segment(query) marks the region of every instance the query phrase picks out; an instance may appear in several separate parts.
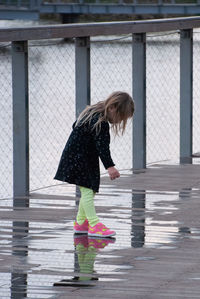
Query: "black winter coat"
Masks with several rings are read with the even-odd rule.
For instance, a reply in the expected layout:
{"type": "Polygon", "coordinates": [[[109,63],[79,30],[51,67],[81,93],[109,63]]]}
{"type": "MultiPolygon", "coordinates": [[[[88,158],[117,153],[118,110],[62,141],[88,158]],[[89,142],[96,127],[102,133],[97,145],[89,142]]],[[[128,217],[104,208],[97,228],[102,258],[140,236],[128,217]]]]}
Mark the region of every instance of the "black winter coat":
{"type": "Polygon", "coordinates": [[[110,142],[109,125],[107,121],[102,122],[100,131],[97,135],[95,128],[92,132],[93,125],[98,121],[99,114],[96,114],[92,119],[91,123],[81,124],[75,127],[76,121],[73,125],[73,129],[66,144],[61,157],[57,172],[54,178],[58,180],[63,181],[92,189],[93,191],[98,192],[100,183],[100,179],[99,156],[103,164],[106,169],[110,167],[115,165],[111,157],[110,150],[110,142]]]}

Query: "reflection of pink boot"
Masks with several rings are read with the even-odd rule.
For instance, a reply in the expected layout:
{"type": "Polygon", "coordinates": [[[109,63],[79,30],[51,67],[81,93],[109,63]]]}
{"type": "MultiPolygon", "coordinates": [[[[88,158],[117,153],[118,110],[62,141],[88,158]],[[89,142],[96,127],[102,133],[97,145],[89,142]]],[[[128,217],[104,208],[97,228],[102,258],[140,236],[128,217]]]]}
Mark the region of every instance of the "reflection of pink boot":
{"type": "Polygon", "coordinates": [[[113,243],[111,244],[115,243],[115,238],[98,238],[100,239],[93,237],[89,238],[88,239],[88,246],[90,247],[94,247],[96,249],[104,248],[105,247],[111,243],[113,243]]]}
{"type": "Polygon", "coordinates": [[[88,236],[86,235],[83,235],[79,236],[74,236],[74,244],[75,246],[80,245],[82,245],[86,248],[88,248],[88,236]]]}
{"type": "Polygon", "coordinates": [[[116,235],[116,232],[111,230],[108,228],[103,224],[99,222],[100,223],[98,223],[94,226],[93,227],[89,225],[88,234],[88,236],[103,237],[103,238],[107,237],[110,237],[116,235]]]}
{"type": "Polygon", "coordinates": [[[79,225],[76,220],[74,223],[74,233],[81,234],[89,233],[88,232],[88,227],[89,223],[88,225],[88,220],[86,219],[83,224],[79,225]]]}

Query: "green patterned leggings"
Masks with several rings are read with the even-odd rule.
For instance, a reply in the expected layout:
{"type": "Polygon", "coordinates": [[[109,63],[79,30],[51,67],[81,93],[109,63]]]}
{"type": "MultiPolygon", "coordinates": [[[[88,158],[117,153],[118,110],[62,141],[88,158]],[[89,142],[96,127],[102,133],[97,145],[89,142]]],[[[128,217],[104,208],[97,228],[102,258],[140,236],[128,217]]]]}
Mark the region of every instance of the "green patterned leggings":
{"type": "Polygon", "coordinates": [[[85,187],[81,187],[80,185],[81,196],[81,200],[80,198],[78,213],[76,219],[79,225],[83,224],[86,218],[87,220],[88,218],[89,225],[92,226],[96,225],[99,222],[99,218],[97,217],[95,208],[94,204],[94,200],[95,192],[91,189],[85,187]]]}

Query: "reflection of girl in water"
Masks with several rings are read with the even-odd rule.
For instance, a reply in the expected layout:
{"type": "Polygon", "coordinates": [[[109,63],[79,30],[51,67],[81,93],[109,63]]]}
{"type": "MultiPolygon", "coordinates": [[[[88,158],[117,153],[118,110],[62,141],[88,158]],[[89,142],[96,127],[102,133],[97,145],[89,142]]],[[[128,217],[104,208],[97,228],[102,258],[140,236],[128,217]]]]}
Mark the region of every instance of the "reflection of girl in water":
{"type": "Polygon", "coordinates": [[[132,98],[126,92],[113,92],[106,100],[90,106],[87,106],[73,125],[73,130],[67,142],[61,157],[55,179],[74,184],[80,187],[81,195],[78,212],[74,226],[74,233],[88,233],[89,236],[108,237],[115,235],[115,231],[112,231],[99,221],[99,219],[96,214],[94,203],[94,194],[99,191],[100,178],[99,163],[99,157],[107,170],[111,180],[118,178],[120,175],[111,157],[109,145],[110,144],[109,123],[116,134],[120,132],[124,133],[128,118],[132,118],[134,111],[134,104],[132,98]]]}
{"type": "Polygon", "coordinates": [[[88,274],[92,275],[94,272],[94,264],[96,256],[100,248],[101,249],[102,249],[111,243],[115,243],[115,239],[104,239],[90,238],[86,235],[82,235],[74,238],[74,242],[77,254],[78,254],[78,260],[80,276],[79,277],[79,281],[88,280],[97,280],[97,277],[88,276],[83,274],[88,274]]]}
{"type": "Polygon", "coordinates": [[[101,238],[90,238],[86,235],[76,235],[74,239],[75,252],[75,256],[76,254],[78,258],[78,265],[76,262],[74,272],[76,273],[80,273],[80,275],[75,277],[71,279],[65,279],[59,282],[54,284],[54,286],[87,286],[93,284],[92,282],[98,280],[98,278],[95,274],[94,269],[94,264],[96,256],[97,255],[99,250],[104,248],[110,244],[111,242],[111,244],[115,242],[115,238],[109,238],[105,239],[101,238]]]}

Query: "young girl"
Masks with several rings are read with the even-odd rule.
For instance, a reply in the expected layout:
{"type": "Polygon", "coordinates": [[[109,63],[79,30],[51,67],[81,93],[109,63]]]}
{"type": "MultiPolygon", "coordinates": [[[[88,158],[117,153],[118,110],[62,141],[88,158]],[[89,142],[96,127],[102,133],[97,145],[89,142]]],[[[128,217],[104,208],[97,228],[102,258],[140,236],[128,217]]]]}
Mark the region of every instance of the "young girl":
{"type": "Polygon", "coordinates": [[[120,174],[116,168],[110,153],[110,145],[109,122],[116,135],[120,132],[123,134],[127,123],[127,119],[132,117],[134,112],[134,102],[128,93],[118,91],[111,94],[106,100],[90,106],[87,106],[82,112],[75,123],[73,125],[73,130],[69,138],[63,151],[57,172],[54,178],[58,180],[74,184],[80,187],[81,195],[78,212],[74,226],[74,233],[88,233],[89,236],[108,237],[114,236],[116,233],[108,228],[100,222],[96,214],[94,203],[94,194],[99,191],[100,178],[99,157],[107,170],[111,180],[118,178],[120,174]]]}

